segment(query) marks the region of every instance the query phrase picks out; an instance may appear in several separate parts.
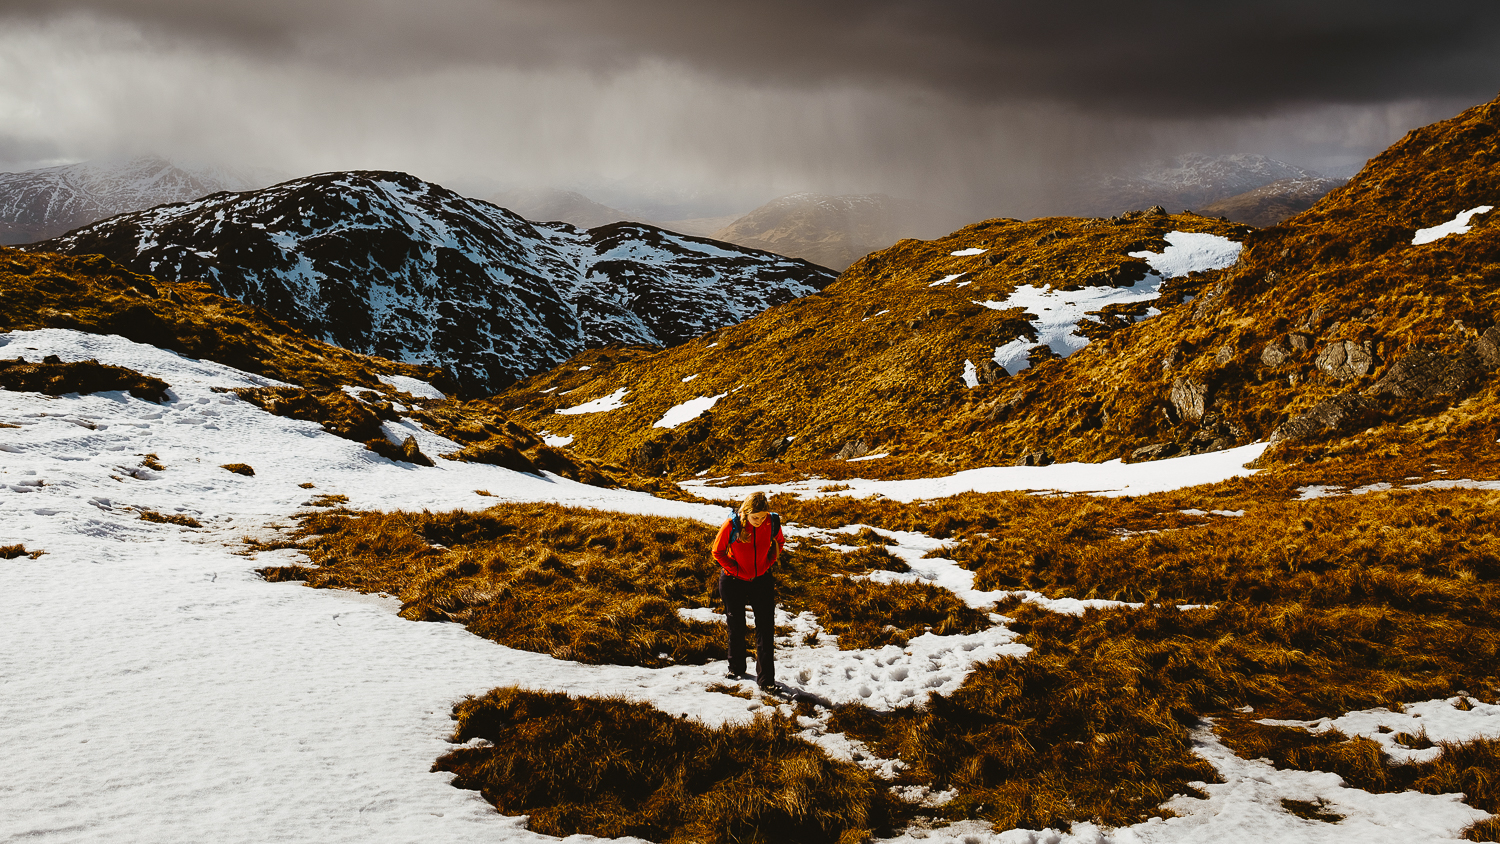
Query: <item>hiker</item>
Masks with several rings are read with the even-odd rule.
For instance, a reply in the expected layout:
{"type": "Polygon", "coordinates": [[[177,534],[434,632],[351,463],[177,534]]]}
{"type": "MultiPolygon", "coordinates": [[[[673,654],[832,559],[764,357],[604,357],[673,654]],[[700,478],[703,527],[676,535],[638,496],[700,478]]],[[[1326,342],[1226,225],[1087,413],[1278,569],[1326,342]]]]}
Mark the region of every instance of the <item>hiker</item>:
{"type": "Polygon", "coordinates": [[[784,541],[778,514],[772,513],[764,493],[756,492],[747,496],[736,514],[723,525],[714,544],[713,557],[720,567],[719,591],[724,603],[729,633],[728,662],[730,679],[746,679],[746,604],[754,611],[757,643],[755,663],[757,684],[764,689],[776,689],[774,662],[775,598],[776,580],[771,571],[779,557],[784,541]]]}

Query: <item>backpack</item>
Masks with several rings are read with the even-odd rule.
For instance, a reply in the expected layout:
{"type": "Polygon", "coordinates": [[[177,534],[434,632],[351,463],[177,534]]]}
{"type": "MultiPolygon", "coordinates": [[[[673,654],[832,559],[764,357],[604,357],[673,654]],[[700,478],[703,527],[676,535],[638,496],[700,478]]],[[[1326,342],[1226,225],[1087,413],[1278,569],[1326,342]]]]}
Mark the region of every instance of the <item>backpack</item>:
{"type": "MultiPolygon", "coordinates": [[[[738,541],[742,530],[742,523],[738,511],[732,511],[731,522],[731,530],[728,543],[732,544],[738,541]]],[[[781,525],[781,519],[779,513],[770,512],[770,520],[773,527],[773,536],[780,531],[781,525]]]]}

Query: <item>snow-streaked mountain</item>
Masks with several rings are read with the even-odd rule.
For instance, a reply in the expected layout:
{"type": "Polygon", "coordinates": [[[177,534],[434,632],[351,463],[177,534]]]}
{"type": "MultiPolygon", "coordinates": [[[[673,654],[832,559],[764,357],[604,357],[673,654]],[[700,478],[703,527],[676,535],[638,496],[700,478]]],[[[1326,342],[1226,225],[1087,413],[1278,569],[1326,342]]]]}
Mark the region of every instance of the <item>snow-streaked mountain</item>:
{"type": "Polygon", "coordinates": [[[575,191],[552,188],[518,188],[499,192],[489,199],[492,203],[511,210],[529,220],[565,222],[585,229],[622,221],[642,221],[632,215],[597,202],[575,191]]]}
{"type": "Polygon", "coordinates": [[[944,233],[945,227],[936,210],[913,202],[879,194],[833,196],[810,193],[799,193],[776,199],[741,217],[713,234],[713,239],[800,258],[841,271],[866,254],[892,245],[904,237],[932,238],[944,233]]]}
{"type": "Polygon", "coordinates": [[[13,173],[0,173],[0,244],[23,244],[50,238],[107,217],[149,208],[165,203],[191,201],[219,191],[244,191],[262,187],[276,180],[267,173],[218,167],[184,168],[157,156],[123,160],[88,162],[13,173]]]}
{"type": "Polygon", "coordinates": [[[620,223],[585,231],[564,223],[532,223],[507,210],[398,172],[359,171],[323,174],[290,181],[260,191],[216,195],[110,219],[28,249],[76,254],[102,254],[136,271],[172,281],[202,280],[223,294],[265,309],[330,343],[396,360],[444,366],[469,391],[489,393],[517,378],[547,369],[583,350],[612,343],[673,345],[827,286],[834,274],[806,262],[674,234],[644,224],[620,223]]]}
{"type": "Polygon", "coordinates": [[[1323,178],[1318,173],[1257,154],[1212,156],[1186,154],[1127,172],[1092,178],[1073,187],[1073,213],[1103,216],[1160,205],[1169,211],[1198,210],[1215,201],[1247,192],[1279,180],[1292,179],[1306,180],[1323,178]]]}
{"type": "Polygon", "coordinates": [[[1261,227],[1271,226],[1310,208],[1325,195],[1346,183],[1346,179],[1314,177],[1282,179],[1246,192],[1212,202],[1199,209],[1202,213],[1212,216],[1223,216],[1231,220],[1261,227]]]}

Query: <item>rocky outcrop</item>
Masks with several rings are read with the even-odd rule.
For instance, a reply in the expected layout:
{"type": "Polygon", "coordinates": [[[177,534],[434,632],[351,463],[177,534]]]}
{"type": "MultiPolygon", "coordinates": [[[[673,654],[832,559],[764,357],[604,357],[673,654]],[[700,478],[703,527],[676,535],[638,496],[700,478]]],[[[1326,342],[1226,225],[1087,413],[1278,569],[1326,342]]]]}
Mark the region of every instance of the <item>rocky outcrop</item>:
{"type": "Polygon", "coordinates": [[[1209,387],[1198,377],[1179,377],[1172,382],[1169,397],[1179,419],[1187,422],[1195,422],[1202,419],[1211,403],[1209,387]]]}
{"type": "MultiPolygon", "coordinates": [[[[1394,362],[1375,384],[1363,391],[1353,390],[1322,401],[1309,411],[1286,422],[1274,431],[1270,441],[1297,440],[1325,434],[1351,431],[1370,421],[1379,413],[1399,412],[1401,404],[1444,397],[1461,397],[1470,393],[1500,366],[1500,327],[1492,327],[1472,339],[1456,352],[1424,348],[1413,349],[1394,362]]],[[[1346,353],[1351,346],[1363,350],[1367,348],[1346,342],[1328,347],[1342,346],[1346,353]]]]}
{"type": "Polygon", "coordinates": [[[1374,363],[1371,341],[1360,343],[1350,340],[1330,342],[1318,355],[1314,363],[1318,369],[1334,379],[1342,381],[1355,380],[1369,373],[1374,363]]]}

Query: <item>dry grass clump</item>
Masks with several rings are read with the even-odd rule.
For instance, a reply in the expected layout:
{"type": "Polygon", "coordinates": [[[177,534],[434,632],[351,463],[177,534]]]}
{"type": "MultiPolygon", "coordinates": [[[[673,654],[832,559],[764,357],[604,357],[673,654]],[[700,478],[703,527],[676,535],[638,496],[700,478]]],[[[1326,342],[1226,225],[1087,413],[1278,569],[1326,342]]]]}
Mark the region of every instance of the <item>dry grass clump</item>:
{"type": "Polygon", "coordinates": [[[184,527],[195,528],[201,528],[202,524],[194,518],[183,514],[165,514],[152,510],[142,508],[138,510],[141,520],[156,523],[172,524],[184,527]]]}
{"type": "MultiPolygon", "coordinates": [[[[1246,744],[1245,734],[1269,735],[1234,718],[1236,708],[1253,704],[1258,717],[1311,718],[1500,686],[1500,536],[1495,516],[1500,494],[1485,491],[1391,492],[1294,502],[1266,478],[1246,478],[1200,490],[1109,501],[1015,495],[963,497],[925,507],[866,501],[804,502],[831,520],[835,511],[860,510],[861,520],[895,529],[919,520],[953,519],[962,538],[943,552],[977,571],[979,588],[1031,589],[1053,597],[1098,597],[1151,602],[1146,607],[1060,615],[1013,603],[1000,607],[1034,651],[1023,660],[1002,660],[979,668],[953,696],[930,698],[926,707],[882,715],[856,706],[840,709],[833,724],[912,765],[904,776],[962,793],[947,811],[1035,829],[1085,819],[1118,826],[1161,813],[1160,804],[1195,780],[1212,781],[1212,770],[1191,752],[1189,727],[1205,716],[1220,717],[1221,731],[1242,756],[1277,758],[1289,766],[1362,771],[1389,791],[1415,786],[1369,743],[1283,731],[1304,750],[1279,755],[1246,744]],[[1183,514],[1190,507],[1246,511],[1239,517],[1183,514]],[[1331,746],[1345,767],[1324,760],[1331,746]],[[1177,604],[1207,604],[1181,611],[1177,604]]],[[[1453,754],[1433,789],[1479,794],[1492,786],[1470,782],[1495,767],[1494,748],[1481,744],[1453,754]]]]}
{"type": "Polygon", "coordinates": [[[35,560],[47,552],[39,549],[28,551],[23,544],[16,544],[7,546],[0,546],[0,559],[14,559],[25,556],[35,560]]]}
{"type": "MultiPolygon", "coordinates": [[[[402,616],[417,621],[459,621],[474,633],[512,647],[584,662],[660,666],[675,663],[700,663],[725,658],[722,626],[681,619],[677,609],[717,606],[717,567],[709,555],[715,529],[689,520],[617,514],[542,504],[501,504],[479,512],[358,514],[340,510],[305,515],[297,537],[316,568],[293,566],[262,569],[267,580],[303,580],[310,585],[400,595],[402,616]]],[[[946,591],[924,584],[880,584],[847,579],[871,571],[856,557],[812,546],[786,551],[777,566],[779,603],[792,612],[813,611],[844,649],[898,643],[932,629],[943,633],[970,632],[990,625],[988,619],[946,591]]]]}
{"type": "Polygon", "coordinates": [[[43,362],[28,362],[24,358],[0,359],[0,388],[13,391],[36,392],[56,396],[70,393],[89,394],[107,391],[123,390],[138,398],[159,403],[167,401],[169,385],[160,379],[123,367],[103,365],[94,360],[62,362],[53,355],[43,362]]]}
{"type": "Polygon", "coordinates": [[[438,760],[433,770],[454,772],[456,786],[476,790],[506,815],[528,814],[531,831],[561,837],[580,833],[604,837],[634,836],[661,842],[737,842],[847,844],[867,840],[872,832],[889,833],[897,802],[857,765],[830,760],[820,749],[797,736],[795,723],[779,716],[761,717],[749,724],[710,728],[698,722],[673,717],[650,706],[617,698],[579,698],[507,687],[456,704],[454,743],[484,738],[491,746],[457,748],[438,760]]]}
{"type": "Polygon", "coordinates": [[[368,401],[354,398],[342,390],[317,389],[313,390],[291,387],[242,388],[232,391],[239,397],[275,415],[306,421],[318,422],[328,431],[340,437],[361,443],[369,450],[389,459],[427,466],[433,465],[430,459],[420,451],[414,437],[409,437],[400,445],[393,443],[387,438],[381,425],[382,421],[396,422],[401,419],[388,400],[378,398],[368,401]]]}
{"type": "MultiPolygon", "coordinates": [[[[1299,728],[1263,725],[1241,716],[1220,720],[1215,728],[1226,744],[1242,757],[1268,759],[1279,768],[1326,771],[1340,775],[1348,786],[1375,793],[1414,791],[1430,794],[1464,793],[1466,804],[1494,813],[1500,812],[1500,740],[1484,740],[1438,744],[1442,754],[1432,761],[1393,764],[1375,741],[1361,737],[1351,737],[1334,730],[1315,734],[1299,728]]],[[[1500,841],[1500,817],[1475,824],[1466,831],[1464,838],[1479,841],[1500,841]]]]}
{"type": "Polygon", "coordinates": [[[255,471],[250,465],[243,463],[232,463],[228,464],[223,464],[219,467],[231,472],[243,476],[252,477],[255,475],[255,471]]]}

